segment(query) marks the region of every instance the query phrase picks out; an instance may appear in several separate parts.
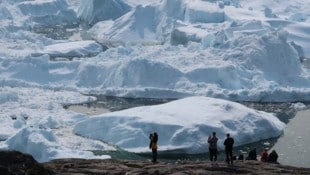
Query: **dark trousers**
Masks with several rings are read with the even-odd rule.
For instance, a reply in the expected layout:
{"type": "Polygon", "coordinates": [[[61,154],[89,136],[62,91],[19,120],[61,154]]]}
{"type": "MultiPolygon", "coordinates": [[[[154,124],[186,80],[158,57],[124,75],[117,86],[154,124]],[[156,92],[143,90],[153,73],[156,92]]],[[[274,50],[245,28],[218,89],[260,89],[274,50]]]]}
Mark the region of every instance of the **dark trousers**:
{"type": "Polygon", "coordinates": [[[225,150],[226,154],[226,160],[229,165],[229,163],[233,164],[233,156],[232,149],[227,149],[225,150]]]}
{"type": "Polygon", "coordinates": [[[153,157],[152,162],[157,162],[157,149],[152,149],[152,159],[153,157]]]}
{"type": "Polygon", "coordinates": [[[217,161],[217,149],[213,149],[209,148],[210,160],[210,161],[214,161],[212,160],[217,161]],[[214,159],[213,160],[213,158],[214,158],[214,159]]]}

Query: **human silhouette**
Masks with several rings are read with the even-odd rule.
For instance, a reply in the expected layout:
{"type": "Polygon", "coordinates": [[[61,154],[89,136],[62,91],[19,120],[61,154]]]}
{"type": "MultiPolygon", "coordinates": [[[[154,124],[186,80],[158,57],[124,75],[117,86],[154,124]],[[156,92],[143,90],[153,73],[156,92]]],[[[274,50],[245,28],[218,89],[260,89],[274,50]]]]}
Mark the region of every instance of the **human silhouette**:
{"type": "Polygon", "coordinates": [[[254,148],[251,150],[250,151],[248,155],[247,160],[257,160],[257,155],[256,148],[254,148]]]}
{"type": "Polygon", "coordinates": [[[277,163],[278,155],[276,151],[275,150],[271,150],[273,151],[269,154],[268,158],[268,162],[273,163],[277,163]]]}
{"type": "Polygon", "coordinates": [[[233,148],[234,140],[231,136],[230,138],[230,134],[228,132],[226,135],[227,137],[224,142],[226,155],[226,159],[227,163],[232,165],[233,163],[233,152],[232,154],[233,148]]]}
{"type": "Polygon", "coordinates": [[[261,153],[261,159],[259,159],[263,162],[267,162],[268,160],[268,152],[266,148],[265,147],[261,153]]]}
{"type": "Polygon", "coordinates": [[[217,161],[217,152],[218,152],[217,148],[217,144],[218,138],[216,136],[216,132],[213,132],[211,137],[211,134],[208,139],[209,147],[210,161],[213,162],[213,161],[217,161]]]}
{"type": "Polygon", "coordinates": [[[157,162],[157,150],[158,146],[157,145],[158,139],[158,135],[155,131],[153,134],[150,134],[150,148],[152,151],[152,162],[155,163],[157,162]]]}

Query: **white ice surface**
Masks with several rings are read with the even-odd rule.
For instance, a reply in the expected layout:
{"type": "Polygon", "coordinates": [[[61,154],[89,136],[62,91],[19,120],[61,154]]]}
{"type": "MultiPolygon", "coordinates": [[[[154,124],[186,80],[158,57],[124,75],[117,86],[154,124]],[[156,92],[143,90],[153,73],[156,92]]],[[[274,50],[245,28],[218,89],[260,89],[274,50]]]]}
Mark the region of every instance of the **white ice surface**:
{"type": "Polygon", "coordinates": [[[36,55],[42,55],[47,54],[51,57],[55,58],[56,57],[70,58],[75,57],[84,57],[93,56],[99,54],[103,50],[101,45],[97,43],[94,41],[89,41],[85,40],[87,41],[76,41],[60,43],[53,44],[45,46],[45,48],[40,52],[42,53],[36,53],[36,55]]]}
{"type": "MultiPolygon", "coordinates": [[[[235,101],[279,102],[298,101],[310,101],[310,71],[301,61],[310,57],[310,19],[310,0],[262,0],[258,1],[238,0],[193,0],[115,0],[107,1],[91,0],[80,2],[76,0],[0,0],[0,117],[1,125],[0,129],[1,149],[16,149],[33,154],[38,161],[46,161],[60,157],[70,157],[93,158],[93,154],[84,150],[115,150],[105,142],[119,145],[126,149],[135,151],[145,149],[144,136],[152,130],[161,130],[156,127],[169,129],[170,136],[160,132],[162,149],[186,148],[190,152],[201,152],[204,143],[202,139],[213,129],[220,133],[232,132],[239,145],[250,142],[247,137],[256,135],[258,139],[277,136],[284,127],[270,114],[254,113],[257,118],[248,119],[242,112],[249,113],[248,108],[242,108],[237,121],[235,113],[225,116],[214,116],[214,122],[230,121],[232,127],[228,129],[223,125],[198,125],[207,121],[208,116],[203,117],[195,113],[193,106],[182,104],[195,119],[191,125],[183,124],[188,119],[172,107],[148,107],[154,111],[149,112],[150,118],[143,118],[144,113],[136,109],[132,109],[137,118],[122,111],[124,126],[116,122],[115,126],[119,131],[140,130],[136,135],[130,135],[130,139],[140,139],[135,146],[125,145],[131,140],[106,140],[101,132],[94,136],[96,140],[78,136],[73,133],[73,128],[84,135],[86,130],[81,130],[80,125],[95,125],[89,115],[73,113],[62,108],[62,104],[81,103],[94,99],[80,95],[90,93],[117,96],[167,98],[181,98],[191,96],[213,97],[235,101]],[[51,35],[59,36],[61,32],[69,32],[74,30],[72,38],[59,40],[47,37],[51,35]],[[162,113],[169,117],[174,115],[179,119],[160,120],[162,124],[149,119],[162,113]],[[247,130],[255,129],[250,135],[233,128],[241,122],[247,130]],[[184,137],[177,133],[175,127],[166,127],[178,123],[177,128],[183,128],[184,137]],[[154,127],[144,131],[140,125],[141,121],[145,122],[154,127]],[[265,136],[266,129],[274,129],[278,134],[265,136]],[[82,18],[83,23],[79,29],[68,28],[78,24],[82,18]],[[261,123],[279,123],[265,128],[261,123]],[[210,127],[202,133],[199,126],[210,127]],[[190,138],[199,139],[197,143],[190,142],[190,138]],[[104,52],[101,44],[110,47],[104,52]],[[257,125],[250,127],[256,121],[261,121],[257,125]],[[54,61],[50,61],[55,57],[61,57],[54,61]],[[193,149],[188,149],[192,143],[193,149]]],[[[199,105],[231,104],[227,101],[209,100],[216,103],[207,103],[199,98],[189,102],[199,105]]],[[[227,112],[226,108],[219,108],[215,111],[219,114],[227,112]]],[[[104,121],[105,117],[99,116],[95,119],[104,121]]],[[[208,108],[200,111],[209,114],[208,108]]],[[[113,138],[114,133],[106,136],[113,138]]],[[[234,109],[239,107],[233,103],[234,109]]]]}
{"type": "Polygon", "coordinates": [[[207,138],[214,130],[219,138],[219,148],[223,150],[223,143],[226,133],[230,133],[235,139],[235,146],[279,136],[286,125],[280,121],[280,120],[271,114],[250,109],[238,103],[217,99],[205,97],[190,97],[160,105],[134,108],[117,112],[112,112],[88,119],[77,124],[74,129],[75,133],[86,137],[98,140],[105,140],[122,148],[137,152],[148,151],[148,137],[150,133],[157,132],[159,136],[159,150],[182,149],[189,153],[200,153],[205,152],[208,145],[207,138]]]}

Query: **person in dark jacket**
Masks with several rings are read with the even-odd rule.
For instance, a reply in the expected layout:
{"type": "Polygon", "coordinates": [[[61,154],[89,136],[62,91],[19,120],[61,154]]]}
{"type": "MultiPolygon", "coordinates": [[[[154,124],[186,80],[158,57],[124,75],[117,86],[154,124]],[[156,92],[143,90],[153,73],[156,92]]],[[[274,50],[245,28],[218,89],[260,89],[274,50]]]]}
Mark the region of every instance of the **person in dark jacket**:
{"type": "Polygon", "coordinates": [[[217,152],[218,152],[217,148],[217,144],[218,138],[216,136],[216,132],[213,132],[211,137],[211,134],[208,139],[209,147],[210,161],[212,162],[214,161],[212,160],[217,161],[217,152]]]}
{"type": "Polygon", "coordinates": [[[279,163],[277,162],[278,156],[278,155],[274,149],[269,155],[268,160],[268,162],[273,163],[279,163]]]}
{"type": "Polygon", "coordinates": [[[157,145],[158,139],[158,135],[155,131],[154,133],[150,135],[150,148],[152,151],[152,162],[155,163],[157,162],[157,150],[158,146],[157,145]]]}
{"type": "Polygon", "coordinates": [[[226,135],[227,137],[224,142],[225,149],[226,155],[226,159],[227,163],[232,165],[233,163],[233,148],[234,140],[231,136],[230,138],[230,134],[228,132],[226,135]]]}
{"type": "Polygon", "coordinates": [[[256,148],[253,148],[249,153],[247,159],[248,160],[257,160],[257,153],[256,148]]]}

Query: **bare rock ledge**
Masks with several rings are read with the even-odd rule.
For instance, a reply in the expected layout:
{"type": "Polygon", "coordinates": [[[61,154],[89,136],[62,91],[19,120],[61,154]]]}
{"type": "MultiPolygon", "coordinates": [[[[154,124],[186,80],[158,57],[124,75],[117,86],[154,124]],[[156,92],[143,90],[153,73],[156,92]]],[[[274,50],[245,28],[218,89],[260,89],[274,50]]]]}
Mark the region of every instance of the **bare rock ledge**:
{"type": "Polygon", "coordinates": [[[288,174],[286,175],[295,174],[310,174],[310,168],[295,167],[276,164],[265,163],[258,161],[235,161],[233,166],[225,164],[227,162],[220,161],[215,164],[212,164],[208,161],[183,161],[167,162],[161,161],[157,163],[153,163],[148,161],[120,160],[109,159],[105,160],[65,159],[59,159],[44,163],[38,163],[33,159],[31,155],[23,154],[16,151],[0,151],[0,174],[3,175],[146,175],[150,174],[159,175],[195,175],[218,174],[282,174],[288,174]]]}

